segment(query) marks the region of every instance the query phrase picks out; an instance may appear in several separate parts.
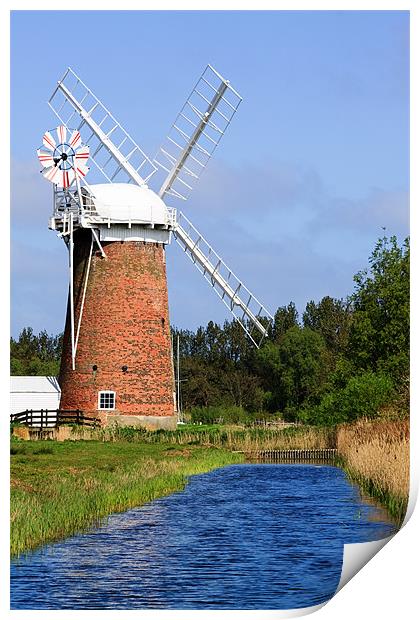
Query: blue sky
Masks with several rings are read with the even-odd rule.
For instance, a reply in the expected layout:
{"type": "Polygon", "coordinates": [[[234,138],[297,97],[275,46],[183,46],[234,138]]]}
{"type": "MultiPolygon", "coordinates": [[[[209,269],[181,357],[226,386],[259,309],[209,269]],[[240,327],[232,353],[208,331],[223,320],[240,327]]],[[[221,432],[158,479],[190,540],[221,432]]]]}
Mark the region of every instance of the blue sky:
{"type": "MultiPolygon", "coordinates": [[[[409,233],[409,62],[409,13],[401,11],[153,12],[81,12],[19,11],[11,14],[11,211],[12,287],[11,302],[12,334],[16,335],[26,325],[56,333],[63,329],[67,296],[67,259],[65,246],[46,225],[52,208],[50,184],[40,176],[36,153],[44,131],[58,125],[46,102],[68,64],[74,69],[152,157],[205,65],[210,62],[242,94],[244,101],[188,202],[179,205],[235,272],[271,312],[293,299],[302,313],[307,301],[329,295],[342,298],[353,291],[352,275],[367,265],[368,257],[382,231],[403,238],[409,233]]],[[[171,323],[194,330],[198,325],[229,318],[225,307],[174,243],[167,252],[171,323]]]]}

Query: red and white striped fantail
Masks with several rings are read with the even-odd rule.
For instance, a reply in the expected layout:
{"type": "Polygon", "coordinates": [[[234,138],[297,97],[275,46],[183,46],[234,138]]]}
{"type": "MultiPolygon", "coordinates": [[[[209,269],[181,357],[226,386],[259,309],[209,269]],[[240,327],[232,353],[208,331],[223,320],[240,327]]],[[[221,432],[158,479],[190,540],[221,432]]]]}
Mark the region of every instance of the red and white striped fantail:
{"type": "Polygon", "coordinates": [[[42,148],[37,150],[38,158],[44,169],[42,173],[45,178],[60,187],[65,189],[71,186],[75,180],[77,173],[78,178],[83,178],[89,170],[87,163],[89,155],[89,146],[82,144],[81,137],[78,130],[69,130],[63,125],[61,125],[54,130],[46,132],[43,137],[43,145],[46,150],[42,148]],[[53,133],[57,134],[57,140],[54,138],[53,133]],[[68,132],[71,135],[67,141],[68,132]]]}

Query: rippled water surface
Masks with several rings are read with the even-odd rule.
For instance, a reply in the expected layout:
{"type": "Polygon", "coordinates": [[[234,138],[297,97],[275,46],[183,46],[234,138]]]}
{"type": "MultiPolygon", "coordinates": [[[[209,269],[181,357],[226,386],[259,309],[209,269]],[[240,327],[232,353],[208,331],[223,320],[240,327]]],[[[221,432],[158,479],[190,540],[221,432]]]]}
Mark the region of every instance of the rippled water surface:
{"type": "Polygon", "coordinates": [[[246,465],[231,466],[191,478],[185,490],[124,513],[112,515],[103,526],[21,557],[11,564],[11,609],[286,609],[315,605],[332,597],[340,579],[343,543],[365,542],[388,536],[396,531],[383,511],[362,500],[356,487],[349,484],[342,469],[331,466],[272,464],[246,465]]]}

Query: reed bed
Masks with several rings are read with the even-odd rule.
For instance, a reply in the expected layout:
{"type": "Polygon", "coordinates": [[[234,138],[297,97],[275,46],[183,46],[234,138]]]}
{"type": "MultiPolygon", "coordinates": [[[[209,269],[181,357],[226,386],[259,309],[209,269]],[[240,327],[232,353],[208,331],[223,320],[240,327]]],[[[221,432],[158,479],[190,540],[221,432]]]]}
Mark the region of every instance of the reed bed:
{"type": "Polygon", "coordinates": [[[337,431],[337,448],[340,455],[344,460],[344,466],[350,478],[359,484],[366,492],[375,497],[388,508],[389,512],[399,523],[403,521],[407,507],[409,492],[409,420],[405,419],[392,421],[359,421],[353,424],[341,425],[337,431]]]}
{"type": "Polygon", "coordinates": [[[240,462],[243,456],[225,451],[193,446],[181,449],[166,445],[152,446],[139,443],[68,442],[14,442],[12,444],[11,485],[11,555],[17,555],[51,541],[63,538],[98,524],[110,513],[123,511],[184,488],[190,475],[206,472],[225,465],[240,462]]]}
{"type": "Polygon", "coordinates": [[[279,429],[261,429],[251,428],[239,429],[235,427],[223,427],[201,431],[182,430],[170,431],[148,431],[141,429],[130,429],[119,427],[106,428],[98,430],[99,436],[105,441],[118,441],[124,438],[134,442],[139,441],[150,443],[164,443],[180,445],[199,445],[249,453],[267,450],[318,449],[335,448],[336,440],[335,429],[301,426],[279,429]]]}

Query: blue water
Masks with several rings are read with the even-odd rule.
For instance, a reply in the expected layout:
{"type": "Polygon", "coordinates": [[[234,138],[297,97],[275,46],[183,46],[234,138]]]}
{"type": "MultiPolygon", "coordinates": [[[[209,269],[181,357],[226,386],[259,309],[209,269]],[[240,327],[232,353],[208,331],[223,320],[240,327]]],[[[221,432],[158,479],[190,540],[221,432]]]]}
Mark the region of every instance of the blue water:
{"type": "Polygon", "coordinates": [[[329,466],[274,464],[243,465],[231,466],[191,478],[185,490],[124,513],[111,515],[103,526],[32,552],[14,561],[11,567],[11,609],[286,609],[316,605],[332,597],[340,579],[344,543],[372,541],[391,535],[396,531],[384,512],[361,498],[357,487],[350,484],[340,468],[329,466]]]}

